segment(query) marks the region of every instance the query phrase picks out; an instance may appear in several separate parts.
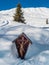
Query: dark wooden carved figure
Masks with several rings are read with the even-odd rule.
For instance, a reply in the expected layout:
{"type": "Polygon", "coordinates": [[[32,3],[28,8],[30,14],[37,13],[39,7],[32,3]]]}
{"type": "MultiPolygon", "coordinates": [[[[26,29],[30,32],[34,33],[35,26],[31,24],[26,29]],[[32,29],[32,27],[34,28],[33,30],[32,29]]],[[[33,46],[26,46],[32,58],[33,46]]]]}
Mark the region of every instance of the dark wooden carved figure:
{"type": "Polygon", "coordinates": [[[17,36],[19,37],[12,42],[15,43],[17,49],[18,55],[21,59],[24,59],[26,53],[28,48],[29,44],[32,43],[30,39],[26,36],[27,35],[23,33],[19,36],[17,36]]]}

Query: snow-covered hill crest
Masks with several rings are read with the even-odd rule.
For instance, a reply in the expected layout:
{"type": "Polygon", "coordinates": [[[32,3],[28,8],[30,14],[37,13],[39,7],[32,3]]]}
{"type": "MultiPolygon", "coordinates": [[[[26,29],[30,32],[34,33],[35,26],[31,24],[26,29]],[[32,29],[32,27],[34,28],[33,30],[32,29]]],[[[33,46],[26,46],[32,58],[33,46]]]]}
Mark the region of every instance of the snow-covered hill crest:
{"type": "Polygon", "coordinates": [[[24,24],[13,21],[13,17],[15,12],[15,8],[9,10],[1,11],[0,12],[0,65],[49,65],[49,24],[46,24],[46,19],[48,18],[49,21],[49,8],[43,8],[39,7],[41,8],[22,8],[23,12],[24,12],[24,16],[26,20],[25,19],[26,24],[24,24]],[[17,51],[15,46],[16,45],[12,43],[13,40],[19,36],[23,31],[29,38],[32,42],[32,45],[29,46],[27,53],[25,57],[25,60],[21,60],[20,58],[17,58],[17,51]]]}

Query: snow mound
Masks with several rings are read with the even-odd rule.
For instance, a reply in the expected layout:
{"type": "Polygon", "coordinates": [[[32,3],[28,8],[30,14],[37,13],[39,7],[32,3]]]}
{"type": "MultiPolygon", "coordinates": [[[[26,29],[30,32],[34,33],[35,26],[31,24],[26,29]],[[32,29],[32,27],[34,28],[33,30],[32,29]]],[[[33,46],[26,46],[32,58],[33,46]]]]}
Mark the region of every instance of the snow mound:
{"type": "Polygon", "coordinates": [[[44,51],[37,56],[35,62],[36,63],[39,65],[49,65],[49,50],[45,50],[47,51],[44,51]]]}

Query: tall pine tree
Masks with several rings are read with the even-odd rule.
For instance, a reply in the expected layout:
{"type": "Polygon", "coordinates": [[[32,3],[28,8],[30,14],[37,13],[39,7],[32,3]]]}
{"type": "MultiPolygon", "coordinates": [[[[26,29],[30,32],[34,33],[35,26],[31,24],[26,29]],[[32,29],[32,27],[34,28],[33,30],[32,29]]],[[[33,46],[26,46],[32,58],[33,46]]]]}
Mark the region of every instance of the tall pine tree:
{"type": "Polygon", "coordinates": [[[17,6],[15,15],[14,16],[14,21],[21,22],[22,23],[26,23],[24,22],[25,20],[23,16],[23,13],[21,9],[21,5],[20,2],[17,6]]]}

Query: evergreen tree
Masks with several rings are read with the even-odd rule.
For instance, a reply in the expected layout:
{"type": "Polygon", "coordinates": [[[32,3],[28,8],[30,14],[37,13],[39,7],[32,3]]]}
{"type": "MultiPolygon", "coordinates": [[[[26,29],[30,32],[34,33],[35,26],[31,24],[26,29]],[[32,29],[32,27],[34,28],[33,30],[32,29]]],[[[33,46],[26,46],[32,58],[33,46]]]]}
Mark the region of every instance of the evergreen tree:
{"type": "Polygon", "coordinates": [[[17,6],[15,15],[14,16],[14,21],[16,21],[24,23],[26,22],[24,22],[25,20],[23,16],[23,13],[21,9],[21,5],[20,2],[17,6]]]}

